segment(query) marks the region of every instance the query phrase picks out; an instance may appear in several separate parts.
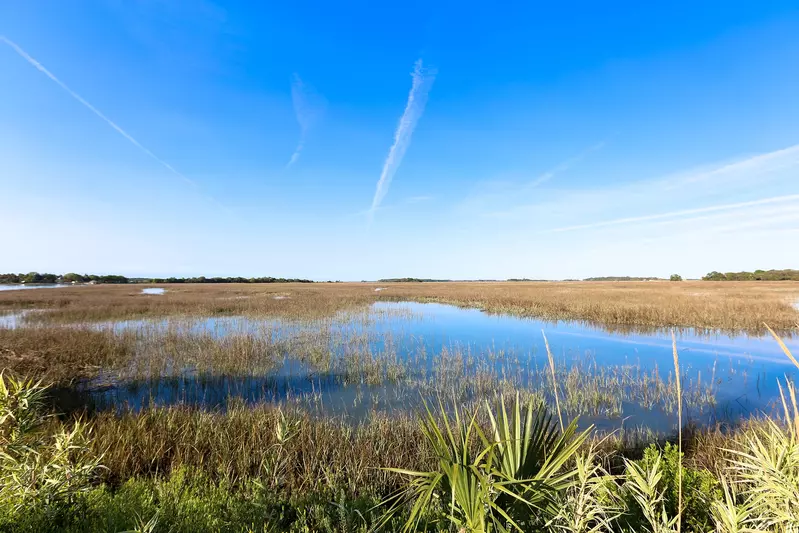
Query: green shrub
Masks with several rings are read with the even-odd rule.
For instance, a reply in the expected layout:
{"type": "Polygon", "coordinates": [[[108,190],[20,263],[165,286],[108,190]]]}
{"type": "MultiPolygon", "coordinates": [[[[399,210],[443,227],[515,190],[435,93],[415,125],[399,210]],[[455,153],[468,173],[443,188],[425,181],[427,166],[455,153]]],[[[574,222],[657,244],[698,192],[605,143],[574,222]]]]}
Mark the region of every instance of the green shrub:
{"type": "MultiPolygon", "coordinates": [[[[708,531],[714,528],[711,513],[711,503],[722,498],[721,487],[713,474],[707,470],[688,467],[683,464],[682,470],[683,492],[682,525],[685,531],[708,531]]],[[[678,470],[681,460],[681,455],[676,445],[667,442],[662,451],[653,443],[645,450],[643,458],[635,463],[644,471],[651,471],[657,463],[660,475],[655,488],[660,495],[662,505],[667,517],[672,518],[678,516],[678,470]]],[[[640,504],[631,500],[628,495],[626,520],[632,526],[640,523],[644,514],[640,504]]]]}

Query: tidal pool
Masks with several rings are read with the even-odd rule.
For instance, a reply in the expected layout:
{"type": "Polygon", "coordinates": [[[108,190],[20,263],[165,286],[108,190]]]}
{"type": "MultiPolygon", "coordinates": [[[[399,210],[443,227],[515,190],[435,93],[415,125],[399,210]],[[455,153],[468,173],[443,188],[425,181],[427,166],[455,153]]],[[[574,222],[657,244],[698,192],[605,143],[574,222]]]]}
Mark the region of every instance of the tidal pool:
{"type": "MultiPolygon", "coordinates": [[[[379,302],[360,312],[344,312],[327,320],[301,321],[231,317],[145,319],[94,324],[94,328],[136,336],[136,354],[128,368],[105,371],[100,378],[81,384],[80,395],[96,409],[140,409],[148,406],[180,404],[224,409],[232,402],[270,402],[295,404],[325,416],[340,416],[360,420],[375,412],[407,412],[421,407],[421,399],[471,405],[495,399],[498,394],[532,394],[553,405],[555,389],[565,416],[579,416],[583,424],[596,423],[600,428],[640,427],[669,432],[677,421],[671,331],[612,330],[585,323],[527,319],[438,304],[379,302]],[[547,337],[555,370],[554,381],[543,335],[547,337]]],[[[798,373],[773,338],[682,329],[675,332],[680,361],[685,417],[700,424],[727,421],[773,410],[779,401],[778,379],[796,379],[798,373]]],[[[22,317],[0,316],[0,327],[23,327],[22,317]]],[[[784,339],[793,353],[799,353],[799,340],[795,337],[784,339]]]]}
{"type": "Polygon", "coordinates": [[[165,293],[167,291],[163,288],[160,288],[155,287],[151,288],[144,288],[141,290],[141,294],[156,295],[161,295],[165,293]]]}
{"type": "MultiPolygon", "coordinates": [[[[145,379],[107,380],[92,393],[100,405],[134,408],[182,403],[223,409],[231,400],[249,402],[295,402],[327,415],[365,417],[374,411],[408,411],[419,407],[421,399],[451,398],[460,403],[472,403],[518,390],[552,401],[554,392],[544,340],[546,334],[554,360],[560,400],[566,413],[605,427],[642,426],[663,430],[671,427],[676,420],[672,344],[670,331],[622,332],[574,322],[553,322],[487,314],[481,311],[438,304],[374,303],[366,320],[344,315],[320,325],[235,317],[218,317],[178,322],[170,320],[120,322],[104,325],[120,332],[152,328],[178,335],[200,335],[222,340],[269,336],[271,343],[285,342],[274,365],[270,369],[220,370],[174,362],[167,374],[145,379]],[[291,343],[304,335],[307,342],[291,343]]],[[[700,423],[734,419],[772,409],[779,396],[777,380],[798,374],[772,338],[681,330],[676,332],[687,417],[700,423]]],[[[786,338],[788,346],[799,354],[799,342],[786,338]]]]}
{"type": "Polygon", "coordinates": [[[55,288],[72,287],[77,285],[67,284],[0,284],[0,291],[21,290],[34,289],[55,288]]]}

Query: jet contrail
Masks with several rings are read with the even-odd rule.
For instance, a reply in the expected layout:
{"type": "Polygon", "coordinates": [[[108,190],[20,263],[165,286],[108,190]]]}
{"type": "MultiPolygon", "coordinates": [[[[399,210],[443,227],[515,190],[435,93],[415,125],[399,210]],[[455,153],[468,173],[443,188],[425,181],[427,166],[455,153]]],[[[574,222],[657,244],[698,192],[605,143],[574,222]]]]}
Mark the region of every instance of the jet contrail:
{"type": "Polygon", "coordinates": [[[425,69],[420,58],[415,64],[412,76],[412,85],[405,108],[394,135],[394,142],[385,161],[376,189],[372,204],[368,214],[371,222],[375,212],[379,207],[388,190],[393,177],[400,165],[405,153],[408,149],[415,126],[424,111],[428,93],[434,81],[436,72],[433,70],[425,69]]]}
{"type": "Polygon", "coordinates": [[[799,200],[799,194],[793,194],[743,202],[710,206],[656,214],[634,217],[630,217],[585,224],[552,229],[544,232],[544,233],[573,231],[577,230],[626,224],[660,219],[726,210],[769,204],[799,200]]]}
{"type": "Polygon", "coordinates": [[[158,162],[174,174],[192,186],[197,187],[196,183],[177,170],[168,163],[160,158],[125,131],[96,108],[71,89],[35,59],[32,57],[14,42],[4,36],[0,35],[0,41],[12,48],[16,53],[62,88],[71,96],[87,108],[104,121],[121,135],[151,158],[158,162]]]}
{"type": "Polygon", "coordinates": [[[589,147],[574,157],[562,163],[541,175],[527,185],[524,189],[529,189],[534,188],[549,180],[557,174],[567,170],[593,152],[600,149],[605,145],[605,141],[602,141],[589,147]]]}
{"type": "Polygon", "coordinates": [[[292,166],[299,158],[304,146],[307,134],[313,120],[313,112],[311,109],[306,97],[306,87],[299,75],[295,73],[292,80],[291,89],[292,103],[294,108],[296,119],[300,126],[300,138],[296,147],[286,167],[292,166]]]}

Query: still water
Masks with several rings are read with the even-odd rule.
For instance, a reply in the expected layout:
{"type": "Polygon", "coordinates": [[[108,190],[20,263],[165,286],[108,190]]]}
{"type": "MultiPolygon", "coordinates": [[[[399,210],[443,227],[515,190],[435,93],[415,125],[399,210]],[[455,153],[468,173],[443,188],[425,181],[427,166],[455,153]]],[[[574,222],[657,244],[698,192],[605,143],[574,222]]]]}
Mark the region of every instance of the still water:
{"type": "Polygon", "coordinates": [[[160,288],[155,287],[151,288],[144,288],[141,290],[141,294],[157,295],[161,295],[165,293],[167,291],[163,288],[160,288]]]}
{"type": "Polygon", "coordinates": [[[68,284],[0,284],[0,291],[21,290],[31,289],[72,287],[76,285],[68,284]]]}
{"type": "MultiPolygon", "coordinates": [[[[347,365],[334,363],[363,355],[363,351],[353,350],[346,340],[329,344],[335,362],[324,371],[306,363],[299,350],[287,350],[281,364],[268,373],[257,375],[195,373],[191,371],[153,381],[119,383],[96,391],[103,404],[138,407],[184,403],[224,408],[232,398],[250,403],[262,401],[293,401],[317,409],[320,413],[361,418],[373,411],[406,411],[418,407],[420,397],[448,396],[457,388],[459,401],[489,397],[491,388],[503,389],[502,382],[524,390],[542,390],[547,397],[552,386],[539,381],[547,379],[548,362],[543,333],[547,336],[558,371],[561,402],[571,397],[575,414],[606,427],[616,427],[620,424],[666,429],[672,425],[676,414],[667,408],[668,400],[641,402],[649,393],[635,384],[636,376],[658,375],[669,388],[674,373],[671,334],[668,330],[639,333],[614,332],[584,323],[554,322],[487,314],[481,311],[438,304],[402,303],[377,303],[371,308],[375,319],[365,323],[344,318],[325,327],[344,339],[366,334],[366,353],[403,360],[410,369],[409,381],[372,383],[349,373],[347,365]],[[568,370],[577,369],[584,374],[600,374],[603,369],[626,376],[625,397],[616,408],[581,406],[581,402],[594,401],[569,388],[568,370]],[[474,385],[481,373],[494,375],[488,385],[474,385]]],[[[684,329],[676,333],[684,388],[711,394],[712,402],[698,401],[686,407],[687,415],[700,423],[732,419],[770,410],[778,398],[777,380],[798,373],[771,337],[735,336],[684,329]]],[[[267,325],[274,338],[289,338],[308,330],[305,326],[274,320],[268,321],[237,317],[218,317],[191,321],[181,326],[186,333],[208,333],[215,337],[258,333],[267,325]]],[[[149,327],[174,328],[174,323],[168,321],[123,321],[112,326],[119,331],[149,327]]],[[[597,385],[602,379],[588,376],[571,384],[577,387],[601,387],[607,395],[622,389],[597,385]]],[[[787,346],[799,354],[799,341],[787,338],[787,346]]]]}
{"type": "MultiPolygon", "coordinates": [[[[96,408],[137,409],[153,405],[185,404],[224,409],[231,402],[292,402],[320,413],[361,419],[373,412],[406,412],[419,407],[421,398],[454,397],[462,404],[491,398],[495,392],[532,391],[551,402],[553,389],[544,338],[546,334],[557,370],[556,379],[561,402],[569,413],[605,428],[644,427],[667,432],[677,420],[672,396],[674,371],[671,331],[659,330],[640,332],[611,331],[591,324],[561,321],[555,322],[488,314],[479,310],[436,304],[379,302],[370,307],[367,321],[345,314],[320,324],[236,317],[120,321],[94,326],[118,332],[132,331],[167,332],[218,339],[265,335],[281,350],[276,363],[266,371],[251,369],[199,370],[197,366],[175,361],[170,371],[154,378],[110,373],[82,386],[96,408]],[[380,370],[378,380],[353,371],[351,360],[395,362],[403,369],[398,379],[389,379],[390,372],[380,370]],[[330,359],[323,365],[314,364],[307,353],[321,342],[330,359]],[[303,335],[323,339],[312,345],[287,342],[303,335]]],[[[772,338],[683,329],[676,332],[687,417],[699,423],[712,423],[772,411],[779,397],[777,379],[796,379],[797,371],[772,338]]],[[[0,316],[0,327],[19,327],[24,324],[20,316],[0,316]]],[[[793,353],[799,353],[799,339],[784,339],[793,353]]]]}

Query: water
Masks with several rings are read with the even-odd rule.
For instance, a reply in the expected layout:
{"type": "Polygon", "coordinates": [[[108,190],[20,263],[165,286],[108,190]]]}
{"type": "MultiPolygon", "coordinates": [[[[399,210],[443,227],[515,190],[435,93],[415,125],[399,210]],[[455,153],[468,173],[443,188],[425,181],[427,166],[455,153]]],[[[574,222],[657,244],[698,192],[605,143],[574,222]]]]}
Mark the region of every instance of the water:
{"type": "Polygon", "coordinates": [[[0,291],[20,290],[33,289],[56,288],[71,287],[77,285],[67,284],[0,284],[0,291]]]}
{"type": "MultiPolygon", "coordinates": [[[[134,368],[111,372],[83,386],[97,407],[140,409],[152,405],[188,404],[224,409],[233,398],[246,402],[291,402],[324,414],[364,419],[373,411],[397,412],[417,408],[421,398],[453,397],[464,404],[491,397],[495,391],[524,390],[552,401],[550,373],[542,330],[546,335],[555,360],[561,405],[572,414],[606,428],[645,426],[659,430],[671,430],[676,420],[673,379],[672,341],[669,331],[627,333],[576,322],[551,322],[500,315],[439,304],[379,302],[362,314],[344,313],[330,320],[305,322],[237,317],[221,317],[118,321],[94,326],[118,333],[138,331],[142,339],[134,368]],[[163,361],[163,352],[182,353],[159,337],[168,333],[178,338],[211,339],[211,345],[196,340],[197,352],[163,361]],[[243,365],[210,347],[215,342],[239,342],[243,339],[260,340],[264,345],[234,344],[232,353],[249,353],[243,365]]],[[[770,411],[778,397],[777,379],[796,378],[798,373],[771,337],[737,336],[683,329],[677,335],[687,417],[702,424],[770,411]]],[[[20,317],[0,316],[0,327],[20,327],[20,317]]],[[[799,339],[785,339],[792,352],[799,353],[799,339]]]]}
{"type": "Polygon", "coordinates": [[[144,288],[141,290],[141,294],[157,295],[161,295],[165,293],[167,289],[161,288],[144,288]]]}

